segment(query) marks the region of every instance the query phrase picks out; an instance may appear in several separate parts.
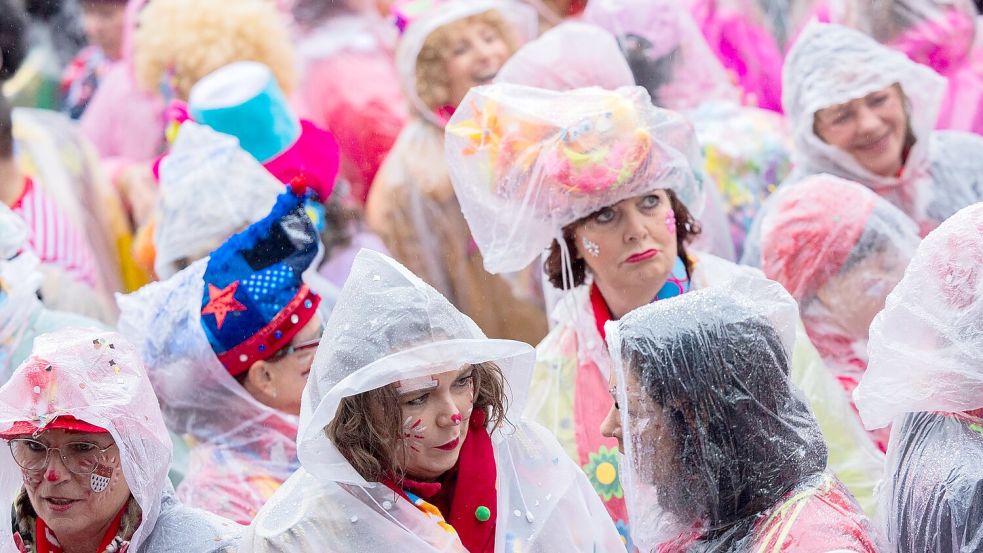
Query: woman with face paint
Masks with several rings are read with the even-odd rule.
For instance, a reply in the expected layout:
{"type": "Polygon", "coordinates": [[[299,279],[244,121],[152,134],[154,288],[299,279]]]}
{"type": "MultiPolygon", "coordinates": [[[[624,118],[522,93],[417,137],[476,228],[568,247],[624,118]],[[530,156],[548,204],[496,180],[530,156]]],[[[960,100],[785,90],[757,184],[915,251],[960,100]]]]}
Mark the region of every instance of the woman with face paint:
{"type": "Polygon", "coordinates": [[[893,551],[953,553],[982,550],[983,540],[983,438],[983,202],[961,210],[922,240],[902,279],[887,298],[885,309],[878,314],[870,328],[869,365],[854,395],[865,425],[872,430],[892,424],[885,479],[880,489],[878,517],[893,551]]]}
{"type": "Polygon", "coordinates": [[[549,431],[519,416],[524,405],[534,354],[532,347],[517,341],[488,339],[472,320],[455,309],[445,298],[398,263],[378,253],[362,249],[329,320],[304,394],[297,448],[302,466],[280,489],[257,516],[244,539],[241,552],[328,551],[363,553],[385,551],[479,553],[509,551],[615,552],[623,548],[616,531],[581,471],[567,459],[549,431]]]}
{"type": "MultiPolygon", "coordinates": [[[[763,269],[766,276],[782,284],[798,302],[807,333],[846,393],[851,398],[867,366],[867,343],[870,323],[881,309],[888,294],[900,280],[919,242],[916,225],[895,207],[861,185],[824,174],[808,177],[799,184],[781,192],[775,198],[774,205],[762,223],[763,269]]],[[[890,429],[869,432],[873,442],[882,452],[886,450],[890,429]]]]}
{"type": "MultiPolygon", "coordinates": [[[[447,148],[454,182],[486,265],[491,272],[506,272],[530,263],[549,248],[544,268],[551,285],[563,294],[552,314],[557,325],[537,348],[537,363],[526,413],[554,432],[569,455],[583,468],[627,541],[629,526],[619,479],[616,442],[601,434],[601,424],[612,402],[606,391],[611,360],[604,345],[604,323],[619,319],[636,308],[697,289],[716,286],[755,269],[744,268],[692,248],[689,240],[700,231],[696,217],[704,183],[693,169],[700,163],[694,133],[682,115],[653,106],[645,89],[624,87],[611,92],[593,88],[556,92],[503,84],[474,88],[447,128],[447,148]]],[[[869,500],[881,461],[856,446],[865,442],[861,426],[848,414],[848,401],[803,333],[794,357],[793,379],[804,387],[811,403],[822,413],[822,429],[834,447],[832,467],[869,500]]]]}
{"type": "Polygon", "coordinates": [[[444,154],[443,128],[470,88],[490,82],[519,44],[535,34],[535,12],[527,5],[480,0],[428,0],[409,4],[405,13],[398,11],[398,22],[405,30],[397,45],[396,64],[412,114],[376,175],[366,205],[366,221],[396,259],[421,277],[478,324],[489,337],[521,340],[534,344],[547,333],[546,317],[540,302],[538,279],[529,285],[521,278],[509,279],[486,272],[462,214],[459,201],[450,182],[444,154]]]}
{"type": "Polygon", "coordinates": [[[604,423],[606,433],[615,437],[625,455],[623,463],[625,492],[632,521],[632,534],[641,551],[734,553],[752,551],[816,553],[839,552],[873,553],[880,551],[870,522],[845,487],[827,469],[827,451],[816,420],[789,377],[789,357],[797,323],[796,304],[778,283],[754,277],[734,280],[726,286],[701,290],[637,309],[619,321],[607,324],[607,339],[614,361],[611,393],[616,400],[604,423]]]}
{"type": "Polygon", "coordinates": [[[0,527],[1,551],[64,553],[172,552],[213,553],[234,551],[240,529],[231,521],[179,504],[167,477],[171,454],[171,443],[153,391],[136,350],[117,333],[72,328],[45,335],[35,340],[31,357],[23,363],[0,391],[0,435],[10,449],[0,464],[0,493],[13,507],[1,510],[5,521],[0,527]]]}
{"type": "MultiPolygon", "coordinates": [[[[983,149],[983,137],[960,131],[932,131],[937,121],[946,81],[933,71],[861,33],[843,26],[813,22],[806,27],[785,60],[783,102],[794,140],[793,172],[780,187],[791,186],[812,174],[827,173],[865,185],[917,222],[922,236],[963,207],[983,200],[983,158],[977,154],[983,149]]],[[[761,264],[760,233],[756,219],[742,261],[756,266],[761,264]]],[[[767,202],[757,219],[769,209],[767,202]]]]}

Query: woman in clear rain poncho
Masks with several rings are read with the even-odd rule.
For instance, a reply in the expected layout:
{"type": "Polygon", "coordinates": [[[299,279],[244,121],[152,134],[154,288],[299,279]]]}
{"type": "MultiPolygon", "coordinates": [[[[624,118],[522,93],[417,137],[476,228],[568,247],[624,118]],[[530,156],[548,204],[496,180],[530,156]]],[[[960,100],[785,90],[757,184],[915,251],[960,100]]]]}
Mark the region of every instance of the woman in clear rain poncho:
{"type": "Polygon", "coordinates": [[[302,199],[288,189],[265,218],[230,238],[206,259],[199,260],[164,282],[149,284],[134,294],[119,297],[121,332],[140,346],[170,429],[188,440],[190,448],[189,470],[177,491],[184,502],[247,524],[282,482],[298,468],[295,443],[301,395],[321,333],[321,319],[317,312],[320,299],[305,282],[318,248],[317,234],[303,208],[302,199]]]}
{"type": "Polygon", "coordinates": [[[547,430],[518,416],[524,404],[534,353],[530,346],[516,341],[488,339],[472,320],[455,309],[445,298],[399,264],[377,252],[362,250],[324,332],[327,338],[318,349],[310,381],[305,389],[297,447],[303,468],[290,478],[258,515],[243,540],[243,553],[303,551],[366,553],[382,551],[419,552],[614,552],[623,549],[614,527],[580,470],[568,460],[547,430]]]}
{"type": "MultiPolygon", "coordinates": [[[[807,333],[828,366],[850,398],[867,366],[868,329],[874,317],[884,306],[885,298],[899,281],[919,242],[918,230],[915,224],[895,207],[863,186],[828,175],[814,175],[775,196],[774,204],[762,223],[763,271],[767,277],[781,283],[798,302],[807,333]]],[[[881,451],[886,451],[889,428],[871,432],[871,437],[881,451]]]]}
{"type": "Polygon", "coordinates": [[[404,128],[377,175],[367,203],[366,219],[370,227],[382,238],[391,255],[421,277],[477,323],[488,336],[536,343],[548,330],[544,311],[534,293],[512,286],[511,280],[485,272],[449,178],[443,150],[443,126],[470,87],[490,82],[521,41],[535,35],[535,15],[530,7],[509,2],[459,0],[435,3],[408,24],[398,46],[396,63],[405,92],[415,116],[404,128]]]}
{"type": "MultiPolygon", "coordinates": [[[[742,253],[744,239],[761,204],[790,171],[791,139],[783,117],[772,111],[757,108],[730,79],[726,70],[714,56],[689,13],[676,0],[593,0],[585,12],[585,20],[601,26],[615,35],[635,77],[635,83],[646,88],[657,106],[683,112],[693,123],[705,158],[704,170],[716,185],[721,199],[708,204],[701,221],[705,232],[717,233],[717,227],[708,216],[717,210],[714,203],[719,203],[730,227],[723,232],[730,236],[737,257],[742,253]]],[[[720,249],[714,248],[709,253],[718,253],[720,249]]]]}
{"type": "Polygon", "coordinates": [[[172,447],[158,404],[138,352],[118,334],[88,329],[71,328],[38,337],[30,356],[0,390],[0,436],[6,442],[0,453],[0,493],[13,507],[0,510],[5,521],[0,526],[0,551],[7,553],[115,553],[126,551],[137,553],[232,553],[241,529],[228,520],[178,503],[167,477],[172,447]]]}
{"type": "Polygon", "coordinates": [[[61,328],[70,326],[99,328],[101,323],[75,314],[52,310],[45,307],[37,295],[43,279],[39,261],[35,255],[24,247],[27,240],[28,230],[24,222],[5,206],[0,203],[0,384],[6,382],[15,368],[29,356],[34,337],[61,328]]]}
{"type": "MultiPolygon", "coordinates": [[[[945,81],[930,69],[911,61],[902,54],[878,43],[860,32],[841,26],[814,22],[807,26],[786,59],[783,75],[784,84],[783,101],[795,142],[793,161],[795,168],[783,186],[792,184],[811,174],[828,173],[865,185],[898,207],[918,224],[923,235],[961,208],[983,199],[983,158],[977,154],[983,147],[983,137],[955,131],[933,131],[944,93],[945,81]]],[[[751,248],[744,257],[751,263],[760,264],[760,252],[751,248]]]]}
{"type": "Polygon", "coordinates": [[[924,552],[951,553],[983,550],[983,385],[983,202],[959,211],[922,241],[904,276],[871,326],[869,348],[870,362],[854,398],[868,428],[879,428],[893,422],[885,480],[880,489],[879,519],[893,550],[903,553],[924,552]]]}
{"type": "MultiPolygon", "coordinates": [[[[539,346],[527,414],[555,433],[567,453],[582,466],[627,540],[628,521],[618,476],[616,442],[601,435],[599,429],[612,401],[605,391],[611,360],[604,346],[604,323],[648,303],[725,282],[743,273],[758,273],[690,248],[689,240],[698,232],[697,216],[703,183],[693,169],[699,158],[693,130],[679,114],[652,106],[647,92],[637,87],[606,91],[596,87],[559,93],[514,85],[499,84],[473,88],[447,128],[447,153],[454,183],[488,270],[501,273],[525,266],[549,248],[545,269],[551,285],[566,292],[551,315],[557,325],[539,346]]],[[[806,390],[832,448],[832,468],[868,504],[882,463],[849,411],[849,402],[801,330],[793,364],[793,380],[806,390]]]]}
{"type": "Polygon", "coordinates": [[[790,353],[797,323],[795,303],[777,283],[758,278],[733,280],[731,286],[701,290],[636,309],[619,321],[607,324],[608,343],[615,360],[611,391],[616,401],[605,421],[604,434],[616,437],[625,454],[623,465],[625,492],[632,520],[632,534],[641,551],[666,553],[685,552],[845,552],[874,553],[879,551],[872,525],[848,491],[826,468],[828,454],[816,420],[789,378],[790,353]]]}
{"type": "Polygon", "coordinates": [[[879,2],[851,2],[853,17],[851,23],[884,44],[904,53],[912,60],[928,66],[946,78],[948,85],[937,123],[937,128],[967,131],[983,134],[983,46],[977,43],[978,12],[971,0],[892,0],[879,2]]]}

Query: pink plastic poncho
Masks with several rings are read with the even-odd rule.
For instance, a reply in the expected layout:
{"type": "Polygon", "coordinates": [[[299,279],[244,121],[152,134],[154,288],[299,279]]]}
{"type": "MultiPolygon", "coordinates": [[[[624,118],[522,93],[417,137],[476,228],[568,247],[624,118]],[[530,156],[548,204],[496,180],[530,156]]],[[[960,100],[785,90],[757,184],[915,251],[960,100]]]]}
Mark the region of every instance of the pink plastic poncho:
{"type": "MultiPolygon", "coordinates": [[[[109,431],[118,449],[123,473],[133,498],[142,509],[142,520],[129,542],[129,551],[137,553],[162,553],[179,551],[193,553],[230,553],[234,550],[240,528],[225,519],[181,505],[174,499],[173,490],[167,476],[172,446],[153,390],[136,349],[119,334],[88,329],[70,328],[39,337],[35,342],[31,357],[19,367],[10,380],[0,390],[0,428],[6,429],[23,420],[42,427],[63,414],[109,431]]],[[[0,449],[0,496],[9,506],[23,483],[23,475],[6,446],[0,449]]],[[[0,552],[17,553],[11,533],[10,507],[0,510],[4,522],[0,527],[0,552]]]]}
{"type": "Polygon", "coordinates": [[[948,84],[937,122],[937,128],[967,131],[983,134],[983,46],[978,41],[978,12],[971,0],[893,0],[889,2],[857,2],[855,25],[882,43],[902,52],[914,61],[928,66],[946,78],[948,84]]]}
{"type": "MultiPolygon", "coordinates": [[[[911,220],[896,208],[863,186],[828,175],[815,175],[775,195],[774,204],[762,223],[763,270],[766,276],[782,284],[798,302],[807,333],[849,398],[867,367],[868,328],[875,314],[882,309],[887,295],[900,279],[919,242],[917,228],[911,220]]],[[[889,430],[871,431],[871,438],[881,451],[886,451],[889,430]]]]}
{"type": "Polygon", "coordinates": [[[923,240],[902,279],[871,326],[868,369],[854,395],[867,428],[880,428],[894,421],[885,477],[880,496],[879,518],[894,551],[962,552],[979,550],[983,543],[983,512],[979,498],[983,492],[983,407],[983,202],[959,211],[923,240]]]}

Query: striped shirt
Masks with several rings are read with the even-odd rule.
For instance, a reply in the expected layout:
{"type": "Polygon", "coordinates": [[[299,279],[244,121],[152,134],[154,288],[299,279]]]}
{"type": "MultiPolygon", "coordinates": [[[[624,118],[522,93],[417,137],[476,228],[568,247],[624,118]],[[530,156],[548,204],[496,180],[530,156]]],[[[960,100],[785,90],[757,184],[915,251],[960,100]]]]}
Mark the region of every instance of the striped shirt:
{"type": "Polygon", "coordinates": [[[11,206],[12,211],[19,215],[29,227],[29,246],[42,263],[59,267],[74,279],[93,288],[97,288],[98,274],[94,255],[84,237],[72,223],[60,207],[45,192],[41,187],[35,185],[32,179],[27,178],[22,196],[11,206]]]}

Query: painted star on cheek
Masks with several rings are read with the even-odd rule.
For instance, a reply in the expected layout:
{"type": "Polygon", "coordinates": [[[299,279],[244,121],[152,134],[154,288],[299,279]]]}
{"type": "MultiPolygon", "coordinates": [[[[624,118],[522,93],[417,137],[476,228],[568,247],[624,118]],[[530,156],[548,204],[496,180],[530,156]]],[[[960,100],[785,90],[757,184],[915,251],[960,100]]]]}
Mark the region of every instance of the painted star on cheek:
{"type": "Polygon", "coordinates": [[[427,426],[422,424],[422,419],[417,418],[414,422],[414,418],[411,416],[406,418],[403,424],[403,438],[408,441],[410,449],[416,452],[421,450],[417,447],[424,438],[423,434],[426,430],[427,426]]]}
{"type": "Polygon", "coordinates": [[[208,284],[209,302],[201,311],[202,315],[210,314],[215,316],[217,326],[220,330],[223,325],[226,317],[231,312],[246,311],[248,308],[233,297],[239,285],[239,281],[235,281],[222,290],[210,283],[208,284]]]}

